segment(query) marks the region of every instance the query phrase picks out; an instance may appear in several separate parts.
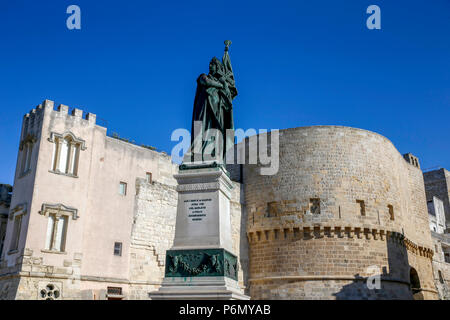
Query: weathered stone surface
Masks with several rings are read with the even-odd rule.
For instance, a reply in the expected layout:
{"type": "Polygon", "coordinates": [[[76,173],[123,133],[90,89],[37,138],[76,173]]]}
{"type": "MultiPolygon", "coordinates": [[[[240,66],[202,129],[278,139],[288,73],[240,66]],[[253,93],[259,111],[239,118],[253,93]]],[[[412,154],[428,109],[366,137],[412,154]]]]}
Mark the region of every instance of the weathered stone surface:
{"type": "Polygon", "coordinates": [[[432,243],[428,227],[428,219],[422,174],[418,167],[408,164],[388,139],[372,132],[352,128],[332,126],[318,126],[280,130],[280,165],[278,173],[272,176],[260,176],[260,165],[244,165],[243,176],[247,214],[247,232],[250,242],[250,294],[253,299],[280,298],[318,298],[322,299],[383,298],[411,299],[412,295],[409,289],[409,266],[417,269],[425,298],[436,298],[436,292],[433,280],[431,260],[432,243]],[[368,272],[370,266],[377,266],[381,272],[382,286],[387,290],[369,291],[363,280],[357,278],[371,276],[368,272]],[[361,201],[364,201],[364,212],[361,211],[361,201]]]}

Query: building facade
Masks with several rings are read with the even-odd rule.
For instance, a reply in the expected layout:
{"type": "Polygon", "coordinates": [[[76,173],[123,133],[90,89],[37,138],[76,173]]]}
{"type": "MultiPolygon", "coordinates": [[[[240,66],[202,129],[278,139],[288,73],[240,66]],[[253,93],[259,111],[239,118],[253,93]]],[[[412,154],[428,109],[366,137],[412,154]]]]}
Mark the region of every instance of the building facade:
{"type": "Polygon", "coordinates": [[[447,210],[450,210],[449,203],[449,193],[448,188],[450,180],[450,174],[445,168],[431,171],[424,172],[425,188],[428,208],[431,233],[434,245],[434,249],[435,253],[433,259],[434,281],[439,294],[440,299],[450,300],[450,229],[448,226],[448,215],[447,210]]]}
{"type": "MultiPolygon", "coordinates": [[[[389,140],[375,133],[359,129],[335,126],[319,126],[279,130],[279,171],[274,175],[260,175],[261,164],[231,165],[227,167],[234,185],[231,203],[232,246],[239,259],[239,284],[252,299],[432,299],[445,298],[445,292],[436,281],[448,281],[444,249],[441,256],[436,255],[436,239],[430,231],[429,207],[445,217],[447,211],[441,188],[433,182],[434,193],[426,192],[427,176],[422,174],[418,159],[412,154],[401,155],[389,140]],[[432,193],[436,199],[436,205],[426,203],[432,193]],[[375,287],[367,285],[374,278],[375,287]]],[[[175,175],[177,167],[166,154],[107,135],[107,129],[96,124],[96,116],[76,109],[69,113],[69,108],[47,100],[24,116],[12,198],[2,212],[5,238],[0,260],[0,299],[148,299],[148,293],[158,288],[164,275],[165,252],[173,243],[177,200],[175,175]]],[[[440,240],[443,249],[445,241],[440,240]]]]}
{"type": "Polygon", "coordinates": [[[158,286],[162,272],[161,266],[165,250],[170,247],[174,227],[176,195],[173,175],[176,171],[176,166],[172,164],[169,156],[106,135],[106,128],[96,125],[96,115],[88,113],[84,118],[81,110],[75,109],[68,115],[68,106],[60,105],[55,111],[53,102],[47,100],[24,116],[14,184],[15,190],[11,200],[3,252],[1,256],[0,283],[1,299],[103,299],[142,298],[140,294],[158,286]],[[145,238],[148,229],[157,230],[157,235],[149,241],[145,238]],[[154,214],[150,222],[145,214],[154,214]]]}

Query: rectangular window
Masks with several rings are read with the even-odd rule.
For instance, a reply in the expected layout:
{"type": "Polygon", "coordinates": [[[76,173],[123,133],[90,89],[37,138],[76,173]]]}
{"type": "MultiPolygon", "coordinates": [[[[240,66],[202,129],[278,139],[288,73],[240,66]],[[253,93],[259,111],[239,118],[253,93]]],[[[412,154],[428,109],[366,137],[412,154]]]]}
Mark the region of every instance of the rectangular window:
{"type": "Polygon", "coordinates": [[[55,143],[53,143],[52,160],[52,165],[51,170],[54,171],[56,170],[56,164],[57,148],[57,144],[55,143]]]}
{"type": "Polygon", "coordinates": [[[122,256],[122,243],[120,242],[115,242],[114,247],[114,255],[117,256],[122,256]]]}
{"type": "Polygon", "coordinates": [[[58,168],[59,172],[66,173],[66,169],[68,164],[68,160],[69,144],[67,140],[65,139],[61,141],[60,148],[60,152],[59,157],[60,155],[59,162],[59,166],[58,168]]]}
{"type": "Polygon", "coordinates": [[[27,158],[25,171],[27,171],[31,169],[31,164],[32,150],[33,146],[30,142],[30,144],[28,144],[27,153],[27,158]]]}
{"type": "Polygon", "coordinates": [[[127,184],[123,182],[120,182],[119,187],[119,194],[124,195],[125,197],[127,189],[127,184]]]}
{"type": "Polygon", "coordinates": [[[147,183],[150,183],[151,185],[152,181],[152,173],[148,172],[146,174],[147,183]]]}
{"type": "Polygon", "coordinates": [[[394,210],[392,205],[388,205],[388,209],[390,218],[390,220],[394,220],[394,210]]]}
{"type": "Polygon", "coordinates": [[[360,214],[361,216],[365,216],[366,215],[365,212],[365,204],[363,200],[357,200],[355,201],[359,204],[359,208],[360,214]]]}
{"type": "Polygon", "coordinates": [[[313,198],[311,199],[310,200],[310,205],[309,203],[310,213],[313,214],[320,214],[320,199],[318,198],[313,198]]]}
{"type": "Polygon", "coordinates": [[[74,145],[72,148],[72,158],[70,164],[69,173],[76,176],[77,175],[78,167],[79,149],[79,145],[74,145]]]}
{"type": "Polygon", "coordinates": [[[50,215],[48,219],[47,232],[45,247],[46,250],[50,250],[54,251],[63,252],[65,251],[65,247],[67,228],[68,217],[64,216],[58,217],[54,215],[50,215]]]}
{"type": "Polygon", "coordinates": [[[22,222],[22,215],[18,215],[20,216],[16,216],[14,220],[13,232],[13,236],[10,249],[11,251],[18,250],[18,246],[20,237],[21,226],[22,222]]]}
{"type": "Polygon", "coordinates": [[[118,296],[122,295],[122,288],[120,287],[107,287],[107,294],[109,295],[118,296]]]}
{"type": "Polygon", "coordinates": [[[30,143],[28,143],[23,146],[21,165],[21,173],[23,174],[27,172],[27,171],[31,169],[31,163],[32,149],[33,145],[30,143]]]}

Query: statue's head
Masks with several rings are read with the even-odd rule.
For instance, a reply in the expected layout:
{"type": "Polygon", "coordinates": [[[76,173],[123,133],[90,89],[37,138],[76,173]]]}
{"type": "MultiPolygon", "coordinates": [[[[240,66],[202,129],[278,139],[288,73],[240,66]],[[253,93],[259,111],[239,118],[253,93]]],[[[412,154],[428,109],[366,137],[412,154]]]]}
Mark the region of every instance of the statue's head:
{"type": "Polygon", "coordinates": [[[218,58],[217,57],[213,57],[209,65],[209,73],[212,75],[216,74],[221,69],[222,65],[222,64],[218,58]]]}

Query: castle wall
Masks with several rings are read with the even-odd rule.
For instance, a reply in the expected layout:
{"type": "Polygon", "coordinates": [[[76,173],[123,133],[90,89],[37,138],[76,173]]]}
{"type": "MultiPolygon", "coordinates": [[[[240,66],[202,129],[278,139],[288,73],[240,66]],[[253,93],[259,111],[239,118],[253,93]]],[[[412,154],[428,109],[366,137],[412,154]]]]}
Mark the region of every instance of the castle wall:
{"type": "Polygon", "coordinates": [[[426,297],[431,297],[435,292],[431,269],[431,239],[428,229],[428,219],[423,185],[420,169],[406,162],[391,143],[380,135],[364,130],[332,126],[319,126],[280,130],[280,160],[278,173],[272,176],[262,176],[259,171],[260,165],[244,165],[245,196],[248,215],[247,228],[250,244],[250,292],[253,299],[267,299],[266,291],[273,292],[275,297],[304,298],[307,290],[313,290],[315,298],[335,299],[352,297],[362,288],[366,288],[362,296],[370,298],[398,298],[407,299],[412,297],[409,287],[409,265],[418,271],[426,297]],[[387,290],[371,291],[354,278],[370,276],[370,266],[378,266],[383,285],[387,290]]]}
{"type": "Polygon", "coordinates": [[[152,183],[148,183],[145,179],[138,178],[136,182],[136,196],[134,214],[131,237],[130,273],[129,277],[131,282],[135,284],[130,293],[130,299],[148,299],[148,292],[156,290],[159,286],[164,276],[165,260],[165,252],[172,246],[174,237],[176,216],[177,194],[175,187],[156,182],[152,183]]]}

